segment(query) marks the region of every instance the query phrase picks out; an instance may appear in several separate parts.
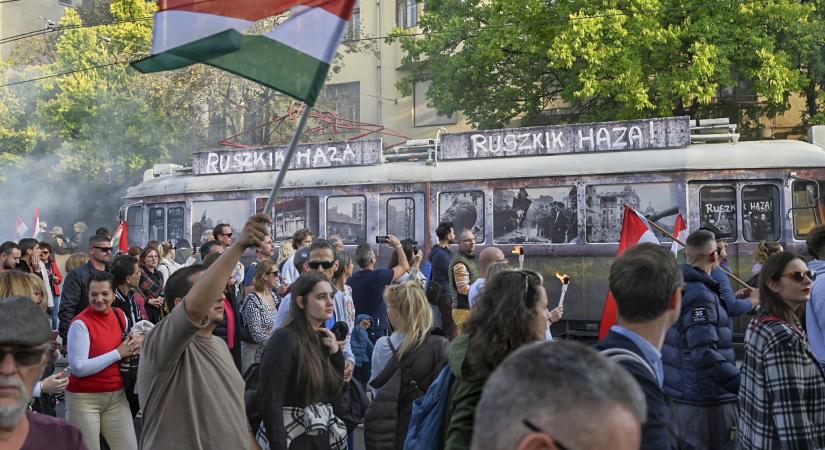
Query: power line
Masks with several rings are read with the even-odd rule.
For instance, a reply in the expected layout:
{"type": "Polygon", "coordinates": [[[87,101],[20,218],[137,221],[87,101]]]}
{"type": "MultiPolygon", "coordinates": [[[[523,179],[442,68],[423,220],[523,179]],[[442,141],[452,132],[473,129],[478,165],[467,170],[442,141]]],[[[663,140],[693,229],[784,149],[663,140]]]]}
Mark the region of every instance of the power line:
{"type": "MultiPolygon", "coordinates": [[[[148,20],[152,20],[153,16],[139,17],[141,18],[117,20],[88,24],[57,26],[50,26],[40,30],[36,30],[10,36],[4,38],[0,38],[0,45],[26,39],[37,36],[49,33],[75,29],[87,28],[94,27],[127,23],[131,23],[148,20]]],[[[4,0],[7,1],[21,1],[19,0],[4,0]]]]}
{"type": "Polygon", "coordinates": [[[89,67],[75,69],[63,72],[51,74],[35,78],[18,81],[1,85],[0,88],[13,86],[41,80],[69,75],[76,73],[112,66],[124,64],[128,64],[135,61],[120,61],[116,62],[108,63],[89,67]]]}

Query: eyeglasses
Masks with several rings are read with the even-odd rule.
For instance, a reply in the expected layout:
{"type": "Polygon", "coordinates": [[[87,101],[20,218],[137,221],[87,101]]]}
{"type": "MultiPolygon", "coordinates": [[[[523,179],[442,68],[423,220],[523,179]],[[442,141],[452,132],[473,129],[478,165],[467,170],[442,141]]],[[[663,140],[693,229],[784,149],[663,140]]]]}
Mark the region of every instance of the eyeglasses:
{"type": "Polygon", "coordinates": [[[523,419],[522,421],[525,426],[529,429],[534,432],[539,433],[546,435],[554,441],[556,447],[560,450],[570,450],[570,448],[564,445],[551,435],[537,426],[527,419],[523,419]]]}
{"type": "Polygon", "coordinates": [[[326,270],[332,268],[334,264],[334,261],[308,261],[307,264],[311,269],[316,270],[321,267],[326,270]]]}
{"type": "Polygon", "coordinates": [[[30,366],[40,362],[46,350],[42,347],[39,348],[28,348],[9,350],[11,349],[0,349],[0,362],[5,359],[6,355],[11,354],[17,365],[30,366]]]}
{"type": "Polygon", "coordinates": [[[105,253],[108,253],[112,251],[112,247],[92,247],[95,249],[105,253]]]}
{"type": "Polygon", "coordinates": [[[797,271],[785,273],[782,274],[782,277],[790,278],[798,282],[803,282],[805,277],[808,277],[811,281],[815,280],[817,276],[817,272],[812,270],[808,270],[806,271],[797,271]]]}

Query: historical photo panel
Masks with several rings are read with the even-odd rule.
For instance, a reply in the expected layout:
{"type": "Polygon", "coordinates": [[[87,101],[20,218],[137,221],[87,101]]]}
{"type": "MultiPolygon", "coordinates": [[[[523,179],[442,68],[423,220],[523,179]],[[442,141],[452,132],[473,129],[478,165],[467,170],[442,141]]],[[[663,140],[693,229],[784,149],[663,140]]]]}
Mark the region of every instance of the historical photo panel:
{"type": "Polygon", "coordinates": [[[701,188],[699,192],[700,202],[700,222],[702,227],[717,228],[717,238],[732,239],[737,239],[738,233],[736,215],[736,192],[734,188],[730,186],[706,186],[701,188]]]}
{"type": "Polygon", "coordinates": [[[578,234],[577,195],[576,187],[569,186],[551,187],[508,189],[494,190],[493,237],[495,244],[546,243],[575,243],[578,234]]]}
{"type": "Polygon", "coordinates": [[[440,193],[438,199],[439,205],[439,221],[449,221],[454,224],[454,228],[457,234],[462,230],[467,229],[472,230],[475,234],[476,238],[476,242],[480,243],[484,241],[485,226],[484,219],[484,193],[481,191],[464,191],[460,192],[444,192],[440,193]]]}
{"type": "Polygon", "coordinates": [[[232,228],[234,232],[238,232],[242,229],[251,213],[251,205],[248,199],[240,200],[204,201],[192,203],[192,229],[193,245],[200,245],[213,239],[212,232],[214,226],[220,223],[228,223],[232,228]]]}
{"type": "Polygon", "coordinates": [[[763,240],[778,240],[780,236],[779,210],[776,208],[779,204],[779,192],[776,186],[770,185],[750,185],[742,188],[742,200],[743,236],[747,241],[756,242],[763,240]]]}
{"type": "MultiPolygon", "coordinates": [[[[317,196],[301,196],[297,197],[287,197],[275,199],[273,225],[275,240],[278,243],[291,239],[294,233],[301,229],[309,229],[313,234],[318,237],[319,229],[318,223],[319,219],[318,208],[319,200],[317,196]]],[[[261,213],[266,204],[267,198],[258,198],[256,201],[256,211],[261,213]]]]}
{"type": "MultiPolygon", "coordinates": [[[[647,184],[624,184],[588,186],[585,193],[586,201],[586,234],[587,242],[594,243],[615,243],[620,241],[624,215],[624,205],[629,204],[637,211],[645,215],[654,215],[660,212],[678,206],[678,192],[676,184],[666,183],[649,183],[647,184]]],[[[672,229],[675,223],[676,214],[659,219],[658,223],[667,229],[672,229]]],[[[663,242],[670,239],[654,230],[658,239],[663,242]]]]}
{"type": "Polygon", "coordinates": [[[345,244],[358,244],[366,241],[366,218],[365,214],[366,204],[366,198],[363,196],[343,196],[339,197],[330,197],[327,199],[326,226],[327,236],[339,235],[345,244]]]}

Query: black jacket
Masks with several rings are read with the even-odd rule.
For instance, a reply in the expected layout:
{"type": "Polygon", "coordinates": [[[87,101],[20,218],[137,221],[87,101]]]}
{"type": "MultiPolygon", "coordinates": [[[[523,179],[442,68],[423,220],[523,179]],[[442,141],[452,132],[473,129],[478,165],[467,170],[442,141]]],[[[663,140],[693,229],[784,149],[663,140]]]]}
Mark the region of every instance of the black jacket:
{"type": "Polygon", "coordinates": [[[67,275],[63,287],[58,315],[59,321],[59,334],[64,345],[67,343],[67,335],[70,324],[73,319],[88,306],[89,302],[88,285],[92,274],[101,273],[90,262],[79,267],[67,275]]]}
{"type": "MultiPolygon", "coordinates": [[[[658,382],[646,368],[637,363],[623,361],[618,363],[632,375],[644,393],[647,407],[647,417],[642,429],[642,436],[640,450],[665,450],[677,448],[676,433],[673,414],[669,402],[658,382]]],[[[599,351],[612,348],[624,349],[634,353],[645,359],[643,352],[635,343],[628,338],[612,331],[594,347],[599,351]]]]}

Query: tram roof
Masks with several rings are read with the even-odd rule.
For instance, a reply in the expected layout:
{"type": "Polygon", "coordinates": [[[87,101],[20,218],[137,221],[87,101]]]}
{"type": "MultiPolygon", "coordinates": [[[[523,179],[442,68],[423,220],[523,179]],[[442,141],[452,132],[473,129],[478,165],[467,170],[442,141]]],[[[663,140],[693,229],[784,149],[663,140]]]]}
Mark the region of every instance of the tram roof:
{"type": "MultiPolygon", "coordinates": [[[[774,168],[806,168],[825,167],[825,148],[802,141],[775,140],[771,141],[744,141],[736,143],[720,143],[691,145],[683,149],[583,153],[488,159],[440,161],[437,167],[418,162],[395,162],[372,166],[295,170],[290,170],[285,179],[284,188],[297,188],[370,184],[462,181],[518,178],[610,175],[676,171],[765,169],[774,168]]],[[[127,189],[126,199],[181,194],[268,190],[274,182],[274,171],[211,175],[185,175],[161,176],[127,189]]]]}

